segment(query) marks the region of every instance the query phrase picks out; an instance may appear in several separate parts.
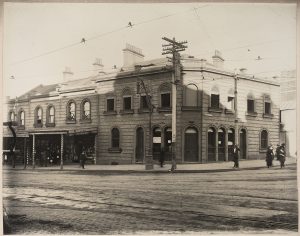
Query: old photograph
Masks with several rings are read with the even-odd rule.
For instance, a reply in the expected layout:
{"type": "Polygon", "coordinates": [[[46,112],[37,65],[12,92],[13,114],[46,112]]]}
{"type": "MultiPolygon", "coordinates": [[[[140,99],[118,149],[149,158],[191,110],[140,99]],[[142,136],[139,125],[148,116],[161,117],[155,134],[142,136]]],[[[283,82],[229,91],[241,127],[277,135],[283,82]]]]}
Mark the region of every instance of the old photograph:
{"type": "Polygon", "coordinates": [[[179,2],[175,3],[159,2],[43,2],[3,2],[2,127],[2,196],[3,234],[8,235],[110,235],[211,234],[298,234],[298,213],[296,115],[296,44],[297,2],[279,3],[179,2]]]}

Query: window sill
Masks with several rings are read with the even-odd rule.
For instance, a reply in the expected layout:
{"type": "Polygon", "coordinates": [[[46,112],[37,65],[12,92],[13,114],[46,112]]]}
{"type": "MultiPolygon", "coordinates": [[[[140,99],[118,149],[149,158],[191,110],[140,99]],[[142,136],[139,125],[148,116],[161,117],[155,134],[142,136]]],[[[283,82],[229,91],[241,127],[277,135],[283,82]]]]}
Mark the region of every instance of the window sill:
{"type": "Polygon", "coordinates": [[[46,125],[44,126],[49,127],[55,127],[55,123],[46,123],[46,125]]]}
{"type": "Polygon", "coordinates": [[[275,116],[272,114],[263,114],[263,118],[273,118],[275,116]]]}
{"type": "Polygon", "coordinates": [[[134,110],[132,109],[128,110],[120,110],[120,114],[134,114],[134,110]]]}
{"type": "Polygon", "coordinates": [[[117,115],[117,112],[115,111],[104,111],[103,114],[106,115],[117,115]]]}
{"type": "Polygon", "coordinates": [[[121,153],[122,151],[122,149],[120,148],[109,148],[108,151],[110,153],[121,153]]]}
{"type": "Polygon", "coordinates": [[[197,106],[182,106],[181,110],[184,111],[196,111],[201,112],[201,107],[197,106]]]}
{"type": "Polygon", "coordinates": [[[172,110],[172,108],[170,107],[158,107],[157,110],[159,112],[171,112],[172,110]]]}
{"type": "Polygon", "coordinates": [[[246,112],[247,117],[248,116],[255,117],[257,116],[257,112],[246,112]]]}
{"type": "Polygon", "coordinates": [[[235,113],[234,110],[230,109],[225,109],[225,114],[234,114],[235,113]]]}
{"type": "Polygon", "coordinates": [[[91,123],[93,121],[90,119],[84,119],[80,120],[81,125],[83,123],[91,123]]]}
{"type": "Polygon", "coordinates": [[[209,107],[208,110],[210,112],[218,113],[222,113],[223,111],[223,109],[221,108],[215,108],[209,107]]]}
{"type": "Polygon", "coordinates": [[[144,109],[138,109],[138,113],[149,113],[150,111],[151,110],[146,108],[144,109]]]}
{"type": "Polygon", "coordinates": [[[76,122],[76,120],[68,120],[67,118],[66,123],[67,124],[75,124],[76,122]]]}
{"type": "Polygon", "coordinates": [[[41,124],[34,124],[33,126],[36,128],[40,128],[44,126],[41,124]]]}

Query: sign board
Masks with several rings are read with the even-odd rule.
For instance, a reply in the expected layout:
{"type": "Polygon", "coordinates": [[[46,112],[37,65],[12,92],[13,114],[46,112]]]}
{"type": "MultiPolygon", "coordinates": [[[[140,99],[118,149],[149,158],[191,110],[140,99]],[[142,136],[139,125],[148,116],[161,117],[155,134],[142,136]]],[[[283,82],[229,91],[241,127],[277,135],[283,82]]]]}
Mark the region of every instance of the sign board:
{"type": "Polygon", "coordinates": [[[153,137],[153,143],[161,143],[161,137],[153,137]]]}

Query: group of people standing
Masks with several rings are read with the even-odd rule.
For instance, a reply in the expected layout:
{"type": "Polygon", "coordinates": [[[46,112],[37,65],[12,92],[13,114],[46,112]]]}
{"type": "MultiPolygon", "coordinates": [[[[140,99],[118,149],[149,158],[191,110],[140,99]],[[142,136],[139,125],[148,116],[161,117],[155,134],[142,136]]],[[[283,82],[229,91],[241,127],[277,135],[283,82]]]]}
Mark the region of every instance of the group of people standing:
{"type": "MultiPolygon", "coordinates": [[[[272,145],[269,145],[266,154],[266,159],[267,167],[269,168],[273,166],[273,161],[275,156],[280,163],[280,167],[282,168],[285,166],[286,154],[285,148],[285,144],[284,143],[280,145],[278,144],[274,154],[272,145]]],[[[233,152],[233,160],[234,164],[233,168],[239,168],[239,152],[240,150],[238,146],[236,145],[234,145],[233,152]]]]}
{"type": "Polygon", "coordinates": [[[267,167],[269,168],[273,166],[273,162],[275,156],[280,163],[280,167],[283,168],[285,166],[286,154],[285,148],[285,144],[281,144],[281,145],[278,144],[274,154],[273,146],[269,144],[266,155],[266,159],[267,167]]]}

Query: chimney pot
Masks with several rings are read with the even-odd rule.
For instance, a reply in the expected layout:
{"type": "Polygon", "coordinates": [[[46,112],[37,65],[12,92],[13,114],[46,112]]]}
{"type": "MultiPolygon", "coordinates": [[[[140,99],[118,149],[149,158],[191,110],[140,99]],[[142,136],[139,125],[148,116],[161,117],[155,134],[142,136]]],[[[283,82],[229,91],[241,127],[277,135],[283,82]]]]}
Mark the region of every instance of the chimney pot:
{"type": "Polygon", "coordinates": [[[73,76],[73,72],[71,71],[70,67],[65,67],[65,70],[63,72],[63,82],[66,82],[71,80],[73,76]]]}
{"type": "Polygon", "coordinates": [[[144,60],[144,56],[141,49],[134,46],[130,44],[126,43],[126,46],[124,50],[123,48],[123,67],[129,67],[134,65],[134,64],[142,62],[144,60]]]}
{"type": "Polygon", "coordinates": [[[104,67],[102,63],[102,59],[98,58],[96,58],[94,64],[93,62],[94,71],[95,75],[103,74],[104,73],[103,71],[103,67],[104,67]]]}
{"type": "Polygon", "coordinates": [[[216,50],[215,51],[214,57],[213,55],[212,57],[214,66],[218,68],[223,69],[224,64],[224,60],[220,51],[216,50]]]}

